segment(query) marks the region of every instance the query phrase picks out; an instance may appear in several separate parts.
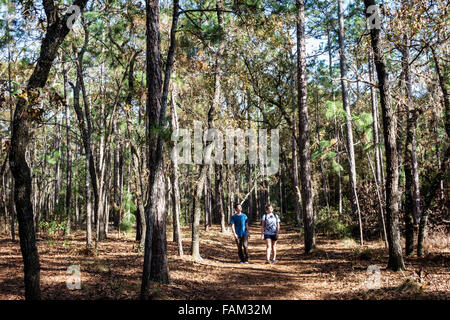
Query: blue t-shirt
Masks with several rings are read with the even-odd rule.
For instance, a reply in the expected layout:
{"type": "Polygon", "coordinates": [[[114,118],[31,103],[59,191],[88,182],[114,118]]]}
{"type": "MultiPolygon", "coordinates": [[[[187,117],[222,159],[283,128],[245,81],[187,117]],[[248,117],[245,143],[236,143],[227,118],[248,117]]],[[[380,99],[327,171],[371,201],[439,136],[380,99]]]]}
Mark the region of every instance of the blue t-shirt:
{"type": "Polygon", "coordinates": [[[265,225],[264,232],[265,235],[276,235],[277,233],[277,223],[281,222],[280,221],[279,216],[273,213],[266,213],[262,216],[261,221],[265,221],[265,225]]]}
{"type": "Polygon", "coordinates": [[[231,218],[230,224],[232,225],[235,224],[235,229],[236,235],[240,238],[247,235],[246,225],[245,225],[248,221],[248,217],[243,213],[239,214],[241,215],[234,214],[231,218]]]}

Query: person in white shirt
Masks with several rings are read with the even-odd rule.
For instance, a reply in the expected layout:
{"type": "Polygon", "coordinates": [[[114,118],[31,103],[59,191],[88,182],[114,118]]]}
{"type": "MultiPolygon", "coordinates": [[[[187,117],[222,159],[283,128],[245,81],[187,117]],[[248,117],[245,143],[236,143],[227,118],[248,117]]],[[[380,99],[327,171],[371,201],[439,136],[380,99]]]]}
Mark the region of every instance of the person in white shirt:
{"type": "Polygon", "coordinates": [[[271,204],[266,204],[266,213],[262,215],[261,222],[261,236],[266,242],[267,247],[266,248],[266,263],[270,263],[271,250],[273,252],[273,256],[272,263],[276,263],[276,256],[277,252],[276,250],[276,246],[278,239],[280,228],[280,219],[277,215],[273,213],[273,208],[271,204]]]}

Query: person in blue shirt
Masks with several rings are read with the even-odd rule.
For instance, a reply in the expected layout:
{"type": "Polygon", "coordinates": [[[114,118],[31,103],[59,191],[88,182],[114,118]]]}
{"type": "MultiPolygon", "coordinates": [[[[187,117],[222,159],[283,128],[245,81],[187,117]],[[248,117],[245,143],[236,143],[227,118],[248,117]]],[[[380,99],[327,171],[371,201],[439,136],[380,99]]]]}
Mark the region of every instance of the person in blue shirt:
{"type": "Polygon", "coordinates": [[[238,253],[241,263],[248,263],[248,239],[250,235],[248,229],[249,231],[248,224],[248,218],[246,214],[242,213],[242,207],[238,202],[234,208],[236,213],[232,216],[230,222],[235,241],[238,247],[238,253]]]}
{"type": "Polygon", "coordinates": [[[261,231],[262,237],[266,242],[266,263],[270,263],[270,259],[271,251],[273,252],[273,258],[272,262],[276,264],[276,259],[277,249],[276,247],[278,239],[280,228],[280,219],[277,215],[273,213],[273,208],[271,204],[267,204],[265,208],[266,208],[266,213],[262,215],[261,222],[261,231]]]}

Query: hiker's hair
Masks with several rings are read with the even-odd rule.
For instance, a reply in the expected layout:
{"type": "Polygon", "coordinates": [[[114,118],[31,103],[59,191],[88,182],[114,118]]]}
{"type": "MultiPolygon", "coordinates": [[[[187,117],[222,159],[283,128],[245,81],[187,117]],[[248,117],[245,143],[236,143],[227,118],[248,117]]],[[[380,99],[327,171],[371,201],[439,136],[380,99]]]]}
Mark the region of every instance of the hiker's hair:
{"type": "Polygon", "coordinates": [[[274,207],[269,203],[268,204],[267,203],[265,207],[266,211],[269,207],[274,207]]]}
{"type": "Polygon", "coordinates": [[[241,205],[238,201],[234,206],[235,211],[239,205],[241,205]]]}

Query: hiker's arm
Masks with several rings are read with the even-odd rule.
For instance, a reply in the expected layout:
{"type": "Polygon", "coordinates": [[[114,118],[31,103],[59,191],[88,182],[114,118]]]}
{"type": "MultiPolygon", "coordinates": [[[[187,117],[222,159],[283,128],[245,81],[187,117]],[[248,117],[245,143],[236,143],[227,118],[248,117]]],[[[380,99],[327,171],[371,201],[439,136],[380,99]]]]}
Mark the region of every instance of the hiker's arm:
{"type": "Polygon", "coordinates": [[[250,235],[248,221],[245,223],[247,234],[249,237],[250,235]]]}
{"type": "Polygon", "coordinates": [[[237,239],[237,235],[235,231],[235,227],[234,223],[232,224],[231,225],[232,231],[235,239],[237,239]]]}
{"type": "Polygon", "coordinates": [[[264,238],[264,233],[265,225],[265,221],[263,221],[265,220],[261,221],[261,236],[263,240],[264,238]]]}
{"type": "Polygon", "coordinates": [[[279,235],[280,231],[280,224],[281,223],[277,222],[277,235],[279,235]]]}

